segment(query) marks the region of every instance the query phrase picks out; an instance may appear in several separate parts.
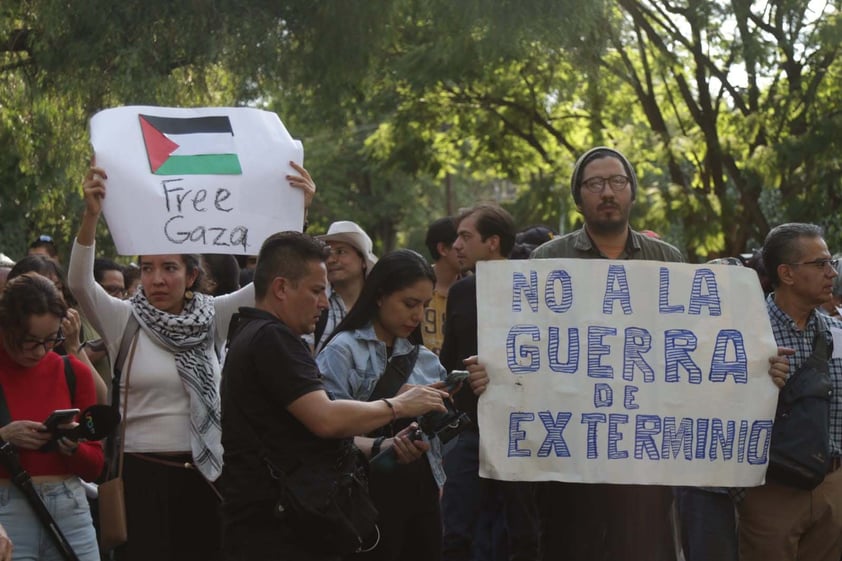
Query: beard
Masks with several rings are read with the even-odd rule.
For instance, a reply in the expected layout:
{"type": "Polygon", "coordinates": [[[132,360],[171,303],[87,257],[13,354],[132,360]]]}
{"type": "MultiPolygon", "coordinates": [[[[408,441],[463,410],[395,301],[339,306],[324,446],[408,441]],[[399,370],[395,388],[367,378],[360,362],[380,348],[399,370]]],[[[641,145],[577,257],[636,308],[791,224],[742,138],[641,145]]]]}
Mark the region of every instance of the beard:
{"type": "Polygon", "coordinates": [[[592,213],[583,213],[588,229],[598,235],[603,235],[607,236],[619,234],[628,229],[629,225],[629,219],[630,207],[624,208],[620,205],[614,204],[615,216],[606,218],[600,215],[602,204],[592,213]]]}

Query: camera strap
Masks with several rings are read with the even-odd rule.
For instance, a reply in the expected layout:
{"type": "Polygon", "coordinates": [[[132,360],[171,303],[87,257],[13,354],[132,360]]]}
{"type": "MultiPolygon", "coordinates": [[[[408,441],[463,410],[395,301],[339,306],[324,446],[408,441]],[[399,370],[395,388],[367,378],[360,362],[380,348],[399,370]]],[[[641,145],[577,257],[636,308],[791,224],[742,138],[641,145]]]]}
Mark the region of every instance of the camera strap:
{"type": "MultiPolygon", "coordinates": [[[[54,544],[63,558],[67,561],[80,561],[71,546],[35,489],[30,474],[21,466],[16,448],[11,443],[0,440],[0,462],[9,473],[13,484],[24,496],[32,508],[41,523],[48,532],[54,544]]],[[[0,426],[5,426],[12,421],[10,412],[2,385],[0,385],[0,426]]],[[[65,355],[64,360],[66,377],[69,368],[69,361],[65,355]]]]}
{"type": "MultiPolygon", "coordinates": [[[[415,365],[419,352],[419,348],[416,344],[409,354],[394,356],[388,361],[384,372],[378,380],[367,401],[372,402],[387,398],[394,397],[400,389],[407,381],[415,365]]],[[[411,419],[401,419],[370,432],[366,436],[375,437],[389,437],[393,436],[412,421],[411,419]]]]}
{"type": "Polygon", "coordinates": [[[400,389],[407,381],[416,363],[419,353],[419,346],[415,345],[410,353],[398,356],[394,356],[388,361],[384,372],[378,380],[368,400],[370,402],[376,401],[381,399],[394,397],[400,389]]]}

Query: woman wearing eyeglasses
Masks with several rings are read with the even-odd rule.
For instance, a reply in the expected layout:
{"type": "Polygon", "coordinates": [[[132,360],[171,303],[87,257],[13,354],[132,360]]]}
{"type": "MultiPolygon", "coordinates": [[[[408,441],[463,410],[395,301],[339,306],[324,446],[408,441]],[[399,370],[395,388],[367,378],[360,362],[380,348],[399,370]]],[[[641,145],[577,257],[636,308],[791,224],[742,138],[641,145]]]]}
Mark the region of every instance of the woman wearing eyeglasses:
{"type": "Polygon", "coordinates": [[[17,262],[7,276],[9,280],[28,272],[35,272],[49,279],[59,291],[68,307],[66,314],[62,321],[62,332],[64,339],[55,349],[60,355],[71,354],[83,362],[94,374],[94,382],[97,394],[97,403],[106,403],[108,390],[103,378],[97,375],[94,365],[82,345],[83,319],[75,307],[77,303],[67,287],[66,277],[60,265],[54,261],[42,255],[28,255],[17,262]]]}
{"type": "MultiPolygon", "coordinates": [[[[8,282],[0,298],[0,387],[0,439],[16,448],[23,469],[31,476],[36,490],[80,561],[99,561],[99,552],[87,500],[79,478],[92,482],[102,472],[103,452],[99,442],[77,442],[65,437],[56,439],[43,423],[54,410],[75,408],[83,410],[96,403],[93,377],[87,367],[71,355],[67,360],[75,375],[75,387],[71,392],[66,377],[64,359],[52,350],[64,340],[60,326],[68,308],[51,280],[30,271],[8,282]]],[[[0,525],[4,526],[15,547],[15,559],[61,559],[60,554],[24,496],[11,483],[12,474],[3,464],[0,468],[0,525]]],[[[59,428],[71,428],[75,423],[59,428]]]]}
{"type": "MultiPolygon", "coordinates": [[[[112,297],[95,281],[93,273],[95,231],[106,191],[106,171],[92,166],[84,181],[85,210],[72,251],[69,270],[69,284],[87,318],[104,340],[110,357],[117,357],[125,333],[133,324],[131,317],[140,325],[135,335],[133,361],[123,365],[119,395],[125,423],[123,482],[125,486],[128,542],[114,550],[118,561],[220,560],[219,496],[212,484],[221,474],[222,458],[219,388],[221,371],[217,351],[223,347],[231,318],[238,308],[255,304],[252,284],[228,295],[213,297],[198,292],[202,274],[200,256],[188,254],[144,255],[138,259],[141,275],[140,289],[128,300],[112,297]]],[[[304,189],[306,204],[311,200],[316,188],[305,169],[296,167],[301,176],[287,177],[291,185],[304,189]]]]}

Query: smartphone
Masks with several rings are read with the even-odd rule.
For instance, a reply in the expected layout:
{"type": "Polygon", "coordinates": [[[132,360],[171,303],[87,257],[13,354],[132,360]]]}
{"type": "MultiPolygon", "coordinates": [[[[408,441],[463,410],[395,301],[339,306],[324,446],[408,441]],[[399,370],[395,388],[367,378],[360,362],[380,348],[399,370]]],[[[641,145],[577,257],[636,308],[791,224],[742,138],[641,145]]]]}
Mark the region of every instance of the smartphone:
{"type": "Polygon", "coordinates": [[[47,427],[44,432],[55,432],[59,425],[65,424],[73,421],[80,412],[79,408],[75,408],[71,409],[62,409],[53,411],[43,423],[47,427]]]}
{"type": "Polygon", "coordinates": [[[463,382],[467,379],[469,375],[469,371],[459,370],[453,370],[447,374],[445,381],[447,390],[451,391],[457,387],[459,383],[463,382]]]}

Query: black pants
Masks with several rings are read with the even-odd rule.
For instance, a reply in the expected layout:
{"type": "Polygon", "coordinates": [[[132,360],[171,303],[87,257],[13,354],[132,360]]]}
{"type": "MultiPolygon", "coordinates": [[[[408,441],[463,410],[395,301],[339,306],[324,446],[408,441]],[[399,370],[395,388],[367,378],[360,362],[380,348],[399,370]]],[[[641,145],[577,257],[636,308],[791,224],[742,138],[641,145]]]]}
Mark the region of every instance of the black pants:
{"type": "Polygon", "coordinates": [[[292,531],[285,527],[281,521],[273,516],[274,500],[262,505],[253,505],[250,517],[239,519],[236,524],[227,523],[224,543],[225,561],[341,561],[341,555],[314,552],[312,544],[298,542],[292,531]]]}
{"type": "Polygon", "coordinates": [[[537,484],[537,494],[543,528],[542,543],[545,559],[571,561],[676,561],[673,526],[671,522],[672,488],[664,486],[635,485],[583,484],[546,482],[537,484]]]}
{"type": "MultiPolygon", "coordinates": [[[[455,444],[445,456],[445,467],[448,477],[442,501],[444,513],[445,534],[442,544],[442,559],[449,561],[493,560],[534,561],[541,559],[538,513],[535,501],[535,484],[530,482],[511,482],[480,478],[478,474],[479,462],[479,435],[477,431],[467,430],[459,435],[455,444]]],[[[564,558],[545,558],[554,560],[564,558]]]]}
{"type": "Polygon", "coordinates": [[[355,561],[439,561],[441,553],[441,515],[439,503],[439,491],[426,456],[406,465],[399,464],[389,471],[372,470],[369,483],[371,497],[379,512],[378,525],[381,535],[379,545],[370,552],[358,554],[350,557],[355,561]]]}
{"type": "MultiPolygon", "coordinates": [[[[196,469],[172,467],[150,462],[126,453],[123,473],[127,516],[128,542],[115,550],[116,561],[217,561],[221,559],[220,528],[219,500],[207,482],[196,469]]],[[[166,457],[166,459],[181,462],[190,461],[190,456],[182,457],[166,457]]]]}

